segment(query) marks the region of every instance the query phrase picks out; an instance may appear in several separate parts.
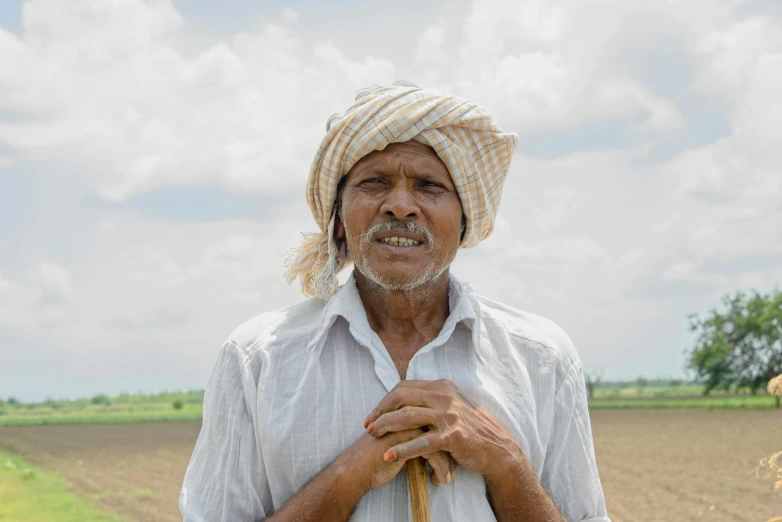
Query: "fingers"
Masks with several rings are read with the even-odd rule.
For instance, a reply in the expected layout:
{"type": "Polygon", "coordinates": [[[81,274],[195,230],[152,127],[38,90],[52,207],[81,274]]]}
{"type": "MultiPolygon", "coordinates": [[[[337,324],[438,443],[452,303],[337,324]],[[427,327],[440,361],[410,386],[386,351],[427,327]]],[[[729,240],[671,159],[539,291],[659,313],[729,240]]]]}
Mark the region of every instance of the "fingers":
{"type": "Polygon", "coordinates": [[[394,390],[382,399],[365,420],[364,427],[366,428],[370,425],[375,422],[383,415],[400,409],[404,407],[421,407],[428,408],[439,411],[445,409],[448,405],[452,404],[455,399],[454,395],[437,390],[431,390],[415,388],[400,388],[394,390]]]}
{"type": "Polygon", "coordinates": [[[407,406],[398,410],[384,414],[368,426],[368,430],[371,435],[377,438],[391,432],[436,425],[436,413],[434,409],[418,407],[407,406]]]}
{"type": "Polygon", "coordinates": [[[427,460],[433,469],[430,478],[433,485],[438,486],[442,484],[447,484],[453,481],[456,463],[449,453],[442,451],[438,451],[433,453],[423,455],[427,460]]]}
{"type": "Polygon", "coordinates": [[[382,440],[386,440],[389,448],[412,440],[426,432],[423,429],[418,428],[414,429],[409,429],[390,433],[382,440]]]}
{"type": "Polygon", "coordinates": [[[364,427],[366,428],[373,423],[383,414],[395,411],[404,406],[427,406],[426,399],[427,394],[431,392],[417,388],[410,387],[396,388],[382,399],[369,415],[365,421],[364,427]]]}
{"type": "Polygon", "coordinates": [[[409,441],[394,445],[385,453],[384,458],[385,462],[390,462],[398,460],[405,461],[412,458],[435,452],[440,450],[442,445],[440,433],[435,432],[427,432],[409,441]]]}

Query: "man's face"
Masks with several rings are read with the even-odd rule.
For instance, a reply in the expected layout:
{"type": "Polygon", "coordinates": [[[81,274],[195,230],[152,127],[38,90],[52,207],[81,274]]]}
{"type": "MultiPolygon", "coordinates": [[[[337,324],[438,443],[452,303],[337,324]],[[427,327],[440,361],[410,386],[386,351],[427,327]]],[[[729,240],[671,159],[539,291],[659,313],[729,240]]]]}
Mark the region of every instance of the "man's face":
{"type": "Polygon", "coordinates": [[[335,225],[335,235],[338,241],[346,238],[348,251],[358,271],[368,279],[387,289],[400,290],[411,290],[436,280],[448,267],[454,258],[461,239],[462,211],[461,203],[447,168],[432,148],[415,141],[391,144],[382,151],[375,151],[362,158],[347,174],[342,192],[341,211],[335,225]]]}

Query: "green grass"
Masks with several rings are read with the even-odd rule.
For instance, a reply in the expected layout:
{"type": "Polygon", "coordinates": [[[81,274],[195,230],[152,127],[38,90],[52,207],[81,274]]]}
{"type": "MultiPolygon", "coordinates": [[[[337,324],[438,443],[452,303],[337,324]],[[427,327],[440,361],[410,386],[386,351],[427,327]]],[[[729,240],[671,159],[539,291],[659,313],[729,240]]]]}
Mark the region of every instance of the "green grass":
{"type": "Polygon", "coordinates": [[[55,473],[30,467],[20,456],[0,452],[0,520],[18,522],[121,522],[126,519],[102,513],[81,501],[69,491],[66,482],[55,473]]]}
{"type": "Polygon", "coordinates": [[[596,399],[589,402],[589,409],[638,409],[661,408],[669,409],[673,408],[710,409],[771,409],[775,407],[775,398],[770,396],[729,396],[670,398],[611,399],[596,399]]]}
{"type": "MultiPolygon", "coordinates": [[[[703,396],[703,386],[695,385],[669,386],[652,386],[640,387],[633,385],[601,384],[595,388],[595,399],[627,399],[650,398],[698,398],[703,396]]],[[[716,390],[712,390],[709,397],[715,397],[752,396],[749,392],[745,390],[739,394],[734,391],[716,390]]]]}
{"type": "MultiPolygon", "coordinates": [[[[102,395],[72,400],[58,400],[50,399],[37,403],[21,403],[15,400],[0,401],[0,426],[29,426],[75,424],[107,424],[176,421],[193,421],[202,419],[203,389],[184,392],[166,392],[155,394],[122,394],[116,397],[102,395]]],[[[595,390],[595,400],[590,401],[589,406],[594,409],[671,408],[739,409],[765,409],[774,407],[774,398],[763,393],[753,397],[746,391],[740,393],[715,390],[708,396],[702,396],[703,386],[688,384],[672,386],[659,383],[641,387],[631,383],[600,383],[595,390]]]]}
{"type": "Polygon", "coordinates": [[[42,408],[30,409],[13,409],[0,416],[0,426],[29,426],[75,424],[106,424],[200,420],[202,416],[202,405],[189,404],[178,411],[169,405],[160,404],[145,408],[133,407],[90,407],[75,410],[63,409],[54,410],[42,408]]]}

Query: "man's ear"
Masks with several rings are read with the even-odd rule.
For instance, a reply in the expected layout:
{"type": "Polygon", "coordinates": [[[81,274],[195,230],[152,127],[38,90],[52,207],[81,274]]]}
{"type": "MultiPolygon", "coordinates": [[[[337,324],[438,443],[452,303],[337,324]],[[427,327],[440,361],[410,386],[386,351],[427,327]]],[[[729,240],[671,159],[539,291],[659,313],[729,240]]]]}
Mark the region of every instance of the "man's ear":
{"type": "Polygon", "coordinates": [[[345,238],[345,229],[341,219],[340,218],[340,214],[338,211],[335,216],[334,231],[334,239],[340,240],[345,238]]]}

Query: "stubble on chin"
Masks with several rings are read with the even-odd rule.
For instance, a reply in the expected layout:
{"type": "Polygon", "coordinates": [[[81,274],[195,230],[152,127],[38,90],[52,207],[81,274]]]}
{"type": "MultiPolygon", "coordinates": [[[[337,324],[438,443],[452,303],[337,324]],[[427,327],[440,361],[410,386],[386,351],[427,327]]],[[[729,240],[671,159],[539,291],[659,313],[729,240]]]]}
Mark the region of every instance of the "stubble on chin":
{"type": "MultiPolygon", "coordinates": [[[[426,266],[415,273],[410,274],[402,280],[389,278],[376,268],[369,259],[369,254],[373,245],[372,234],[360,234],[353,237],[354,252],[358,246],[358,255],[351,255],[351,249],[348,249],[348,255],[354,263],[356,269],[372,284],[386,291],[402,291],[407,292],[423,290],[428,287],[432,287],[449,268],[455,256],[458,246],[448,255],[448,261],[438,266],[432,253],[434,249],[434,242],[430,239],[427,251],[431,257],[426,266]]],[[[427,235],[431,239],[431,234],[427,235]]]]}

